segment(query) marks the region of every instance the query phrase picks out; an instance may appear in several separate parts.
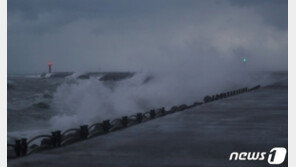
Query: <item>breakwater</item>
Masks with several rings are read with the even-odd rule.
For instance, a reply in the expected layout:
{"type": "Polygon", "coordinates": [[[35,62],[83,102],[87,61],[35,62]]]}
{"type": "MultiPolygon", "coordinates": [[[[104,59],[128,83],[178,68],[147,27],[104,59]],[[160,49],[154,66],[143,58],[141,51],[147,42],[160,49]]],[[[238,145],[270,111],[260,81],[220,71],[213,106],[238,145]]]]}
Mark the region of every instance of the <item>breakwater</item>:
{"type": "Polygon", "coordinates": [[[17,139],[14,144],[8,144],[8,158],[12,158],[24,156],[37,152],[44,150],[52,149],[60,147],[84,140],[97,136],[106,134],[138,124],[170,114],[192,108],[202,104],[207,103],[221,99],[244,93],[260,88],[259,84],[258,86],[249,89],[247,88],[243,88],[214,95],[205,97],[203,102],[196,102],[191,105],[187,105],[183,104],[178,106],[172,106],[170,110],[165,110],[165,108],[154,109],[144,113],[138,113],[134,115],[128,116],[124,116],[120,118],[112,120],[106,120],[102,122],[96,123],[92,125],[83,125],[77,128],[69,129],[63,132],[61,131],[55,131],[50,134],[46,135],[40,135],[33,138],[29,140],[25,138],[21,139],[17,139]]]}

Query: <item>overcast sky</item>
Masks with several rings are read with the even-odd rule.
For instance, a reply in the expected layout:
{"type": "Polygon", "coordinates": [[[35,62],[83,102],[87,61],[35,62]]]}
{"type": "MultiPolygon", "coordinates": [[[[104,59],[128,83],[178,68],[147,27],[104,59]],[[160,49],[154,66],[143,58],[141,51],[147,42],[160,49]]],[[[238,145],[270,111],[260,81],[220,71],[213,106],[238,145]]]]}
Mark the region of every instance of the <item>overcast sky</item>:
{"type": "Polygon", "coordinates": [[[142,71],[154,69],[165,70],[180,68],[187,66],[193,68],[195,63],[201,63],[206,59],[212,61],[219,61],[223,59],[230,59],[241,63],[241,58],[247,58],[248,67],[260,70],[287,70],[288,58],[288,0],[181,0],[69,0],[8,0],[8,73],[38,73],[47,71],[47,62],[52,61],[55,71],[142,71]]]}

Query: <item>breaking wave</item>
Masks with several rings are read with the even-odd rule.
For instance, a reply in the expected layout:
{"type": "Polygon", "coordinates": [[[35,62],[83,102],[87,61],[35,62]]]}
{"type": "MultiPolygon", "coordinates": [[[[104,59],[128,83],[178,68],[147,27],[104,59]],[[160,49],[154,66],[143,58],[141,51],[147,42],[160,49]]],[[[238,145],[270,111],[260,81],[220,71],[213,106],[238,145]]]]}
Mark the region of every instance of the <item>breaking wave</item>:
{"type": "Polygon", "coordinates": [[[258,84],[265,85],[279,79],[269,73],[255,74],[237,71],[232,73],[228,71],[221,71],[215,71],[215,75],[189,72],[189,73],[175,72],[167,73],[145,73],[141,72],[137,73],[110,73],[106,74],[98,73],[73,73],[66,77],[14,79],[12,81],[14,88],[8,91],[8,138],[12,139],[15,137],[31,137],[39,134],[48,133],[53,130],[63,130],[85,124],[89,124],[133,114],[138,112],[142,112],[161,107],[169,108],[175,105],[186,104],[191,104],[197,101],[202,101],[204,96],[218,92],[231,90],[246,86],[250,87],[258,84]]]}
{"type": "MultiPolygon", "coordinates": [[[[221,91],[229,90],[245,86],[253,86],[254,84],[258,84],[259,79],[245,75],[230,75],[230,78],[226,78],[221,72],[221,77],[212,77],[205,75],[194,75],[190,74],[176,75],[176,73],[163,75],[159,73],[137,73],[133,77],[115,82],[104,82],[94,77],[84,80],[71,79],[59,86],[53,97],[53,104],[57,113],[50,121],[53,128],[70,128],[74,126],[96,122],[99,122],[106,119],[110,119],[139,112],[147,111],[153,108],[164,107],[170,107],[177,104],[190,104],[198,100],[202,101],[202,99],[205,95],[221,91]]],[[[269,78],[260,77],[261,84],[269,82],[269,78]]]]}

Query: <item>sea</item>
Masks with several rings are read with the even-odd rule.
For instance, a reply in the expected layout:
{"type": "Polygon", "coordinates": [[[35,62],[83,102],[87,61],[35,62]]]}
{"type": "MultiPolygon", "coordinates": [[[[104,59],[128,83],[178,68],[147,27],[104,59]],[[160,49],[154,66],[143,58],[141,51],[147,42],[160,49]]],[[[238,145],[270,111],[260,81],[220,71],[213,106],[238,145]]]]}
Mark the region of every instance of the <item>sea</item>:
{"type": "Polygon", "coordinates": [[[7,114],[8,136],[8,143],[12,143],[16,138],[31,138],[38,135],[47,134],[55,130],[64,130],[86,124],[88,125],[108,119],[112,119],[150,110],[156,108],[164,107],[168,109],[174,105],[189,104],[202,101],[204,96],[244,87],[250,87],[258,85],[263,86],[288,79],[288,71],[262,71],[260,72],[251,72],[243,74],[237,73],[230,75],[224,74],[213,76],[204,75],[193,72],[189,74],[169,73],[135,72],[60,72],[37,74],[28,74],[8,75],[7,88],[7,114]]]}

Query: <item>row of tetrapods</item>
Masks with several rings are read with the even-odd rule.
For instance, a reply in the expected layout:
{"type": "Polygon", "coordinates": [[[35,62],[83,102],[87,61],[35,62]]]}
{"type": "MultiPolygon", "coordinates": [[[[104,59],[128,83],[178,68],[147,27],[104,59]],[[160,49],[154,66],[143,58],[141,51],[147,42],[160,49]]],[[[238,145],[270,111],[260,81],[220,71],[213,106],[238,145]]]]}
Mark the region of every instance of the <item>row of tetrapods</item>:
{"type": "MultiPolygon", "coordinates": [[[[37,152],[42,150],[55,148],[70,144],[78,141],[85,140],[92,137],[109,133],[110,132],[122,129],[137,124],[160,117],[176,112],[185,110],[203,104],[202,102],[196,102],[191,105],[182,104],[178,106],[174,106],[169,110],[167,110],[163,107],[158,109],[154,109],[144,113],[137,113],[133,115],[129,116],[124,116],[118,119],[111,120],[105,120],[102,122],[94,124],[90,126],[86,125],[83,125],[78,128],[69,129],[63,132],[63,133],[59,130],[52,132],[51,131],[51,135],[40,135],[33,138],[28,141],[26,138],[18,139],[15,140],[15,144],[8,144],[8,147],[14,148],[8,150],[8,158],[14,158],[23,156],[28,155],[34,152],[37,152]],[[42,139],[39,146],[33,142],[42,139]]],[[[208,103],[217,100],[225,98],[247,92],[260,88],[260,84],[254,87],[249,89],[247,87],[214,95],[210,96],[205,96],[203,100],[204,103],[208,103]]]]}

